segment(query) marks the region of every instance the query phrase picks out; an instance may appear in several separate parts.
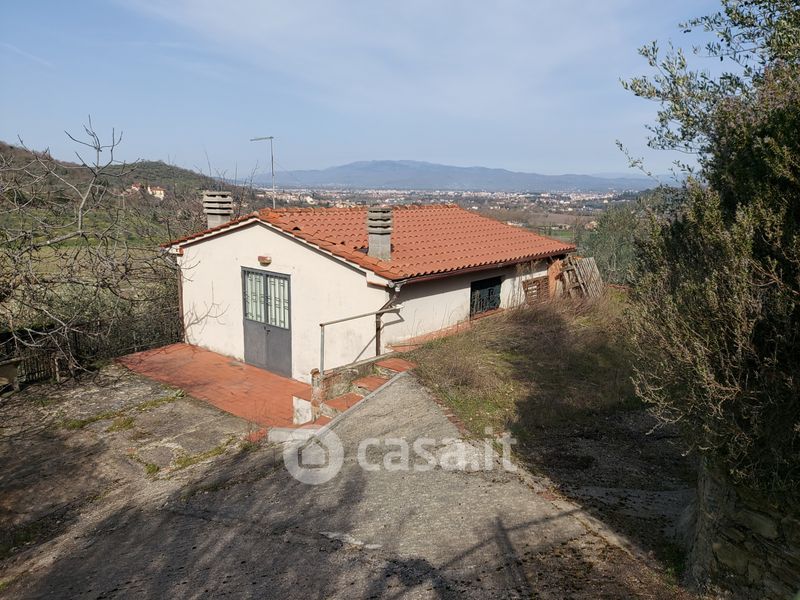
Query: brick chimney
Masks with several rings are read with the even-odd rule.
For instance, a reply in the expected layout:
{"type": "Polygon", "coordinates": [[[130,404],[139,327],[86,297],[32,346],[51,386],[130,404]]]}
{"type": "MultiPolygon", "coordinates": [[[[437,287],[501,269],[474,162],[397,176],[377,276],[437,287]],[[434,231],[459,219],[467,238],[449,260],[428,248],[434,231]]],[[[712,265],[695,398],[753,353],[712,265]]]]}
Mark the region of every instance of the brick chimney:
{"type": "Polygon", "coordinates": [[[368,255],[380,260],[390,260],[391,256],[391,235],[393,227],[392,210],[390,207],[378,206],[368,207],[367,216],[368,248],[368,255]]]}
{"type": "Polygon", "coordinates": [[[203,193],[203,210],[207,217],[208,228],[212,228],[228,222],[231,218],[233,211],[231,192],[227,191],[217,191],[205,190],[203,193]]]}

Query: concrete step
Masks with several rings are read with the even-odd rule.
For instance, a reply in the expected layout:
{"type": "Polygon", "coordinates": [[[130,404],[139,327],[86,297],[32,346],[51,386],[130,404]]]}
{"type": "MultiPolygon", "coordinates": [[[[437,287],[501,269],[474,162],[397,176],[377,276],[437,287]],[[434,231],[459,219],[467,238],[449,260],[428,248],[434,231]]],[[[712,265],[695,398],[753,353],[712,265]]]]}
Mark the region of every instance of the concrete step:
{"type": "Polygon", "coordinates": [[[331,422],[332,418],[324,415],[318,417],[315,421],[300,426],[300,429],[318,429],[326,425],[331,422]]]}
{"type": "Polygon", "coordinates": [[[365,395],[377,389],[388,381],[389,377],[378,375],[369,375],[355,380],[352,383],[352,388],[354,392],[365,395]]]}
{"type": "Polygon", "coordinates": [[[397,357],[389,357],[376,362],[375,364],[375,368],[378,374],[391,378],[398,373],[410,370],[416,367],[415,364],[407,360],[397,357]]]}
{"type": "Polygon", "coordinates": [[[334,417],[350,408],[358,402],[363,399],[363,395],[351,391],[350,393],[344,394],[322,404],[320,408],[322,414],[330,417],[334,417]]]}
{"type": "Polygon", "coordinates": [[[276,427],[270,428],[267,434],[267,440],[271,443],[279,443],[303,441],[309,439],[323,427],[332,421],[331,417],[321,416],[314,421],[297,427],[276,427]]]}

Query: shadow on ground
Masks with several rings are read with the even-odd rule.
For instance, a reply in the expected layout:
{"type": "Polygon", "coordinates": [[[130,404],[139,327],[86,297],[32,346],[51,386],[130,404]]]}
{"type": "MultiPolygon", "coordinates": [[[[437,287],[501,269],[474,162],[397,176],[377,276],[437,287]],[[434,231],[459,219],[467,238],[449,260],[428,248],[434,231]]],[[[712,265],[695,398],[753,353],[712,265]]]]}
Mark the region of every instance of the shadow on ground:
{"type": "Polygon", "coordinates": [[[297,481],[284,469],[281,450],[273,446],[247,447],[187,468],[177,477],[136,479],[82,510],[61,536],[17,556],[25,564],[1,564],[5,573],[14,575],[1,594],[16,598],[66,597],[77,598],[149,598],[210,596],[304,598],[372,598],[376,597],[457,598],[566,598],[628,597],[671,598],[683,593],[665,584],[629,555],[586,530],[576,518],[576,511],[558,509],[513,474],[502,472],[367,472],[355,464],[356,446],[362,436],[453,436],[458,432],[410,376],[350,412],[337,431],[345,444],[345,464],[340,475],[324,485],[310,486],[297,481]]]}
{"type": "Polygon", "coordinates": [[[537,313],[518,313],[515,324],[523,330],[534,330],[543,334],[536,338],[521,336],[521,347],[513,350],[528,359],[514,361],[514,378],[526,385],[527,393],[517,403],[516,419],[511,422],[511,429],[520,441],[519,453],[531,470],[545,475],[562,494],[578,503],[606,524],[631,540],[646,553],[654,557],[669,575],[682,576],[684,556],[679,525],[684,512],[693,500],[697,476],[696,458],[683,454],[680,435],[675,427],[662,425],[636,400],[630,381],[631,361],[618,329],[599,325],[596,311],[609,310],[601,304],[597,306],[577,307],[578,315],[550,306],[537,313]]]}
{"type": "MultiPolygon", "coordinates": [[[[643,596],[641,584],[628,586],[636,576],[626,571],[623,559],[596,539],[551,543],[533,539],[523,546],[511,539],[515,531],[545,524],[531,521],[509,529],[498,516],[483,539],[436,565],[424,556],[407,556],[368,547],[344,533],[358,528],[355,509],[363,500],[367,475],[351,477],[323,490],[285,479],[280,470],[266,469],[261,477],[247,476],[240,481],[217,482],[211,490],[198,488],[186,496],[186,489],[173,494],[161,508],[124,507],[98,522],[75,543],[75,549],[27,584],[23,577],[13,591],[17,598],[61,596],[76,598],[150,598],[210,596],[298,598],[384,598],[417,597],[433,598],[494,597],[512,598],[619,597],[671,597],[657,591],[643,596]],[[314,512],[314,524],[323,521],[329,530],[322,534],[307,522],[314,512]],[[598,552],[606,553],[602,562],[595,557],[598,552]]],[[[256,453],[228,461],[224,472],[263,470],[256,453]]],[[[391,523],[387,536],[402,535],[404,522],[391,523]]],[[[569,513],[551,517],[565,520],[569,513]]]]}
{"type": "Polygon", "coordinates": [[[596,302],[558,302],[513,311],[481,321],[465,333],[429,344],[414,354],[423,381],[447,404],[473,433],[480,436],[485,427],[510,430],[518,442],[516,453],[531,471],[549,478],[555,493],[575,501],[614,530],[622,534],[653,559],[653,565],[672,578],[681,576],[683,556],[678,529],[680,518],[693,499],[696,480],[696,462],[693,456],[684,456],[678,431],[660,426],[636,400],[631,382],[632,362],[625,343],[624,316],[619,299],[609,295],[596,302]]]}

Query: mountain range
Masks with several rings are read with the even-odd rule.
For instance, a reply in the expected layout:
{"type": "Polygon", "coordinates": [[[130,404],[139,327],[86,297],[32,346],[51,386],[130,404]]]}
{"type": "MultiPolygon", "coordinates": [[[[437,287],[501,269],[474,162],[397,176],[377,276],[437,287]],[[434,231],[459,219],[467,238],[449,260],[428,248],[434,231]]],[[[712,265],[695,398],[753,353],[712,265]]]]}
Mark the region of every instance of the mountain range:
{"type": "MultiPolygon", "coordinates": [[[[480,167],[461,167],[407,160],[375,160],[371,161],[360,161],[318,170],[301,170],[278,172],[275,177],[277,185],[284,188],[299,187],[320,188],[429,190],[495,191],[516,192],[565,192],[584,191],[588,192],[637,191],[656,187],[658,182],[644,176],[612,174],[608,175],[586,175],[578,174],[548,175],[512,171],[504,169],[480,167]]],[[[262,175],[255,178],[255,183],[267,185],[271,182],[270,175],[262,175]]]]}
{"type": "MultiPolygon", "coordinates": [[[[409,160],[375,160],[355,162],[325,169],[285,171],[276,173],[276,183],[282,188],[316,188],[481,191],[532,192],[564,192],[583,191],[588,192],[639,191],[656,187],[659,182],[643,176],[614,173],[587,175],[577,174],[547,175],[481,167],[461,167],[409,160]]],[[[122,176],[114,183],[127,187],[134,181],[172,187],[176,186],[187,189],[214,188],[218,183],[212,178],[200,173],[158,161],[140,161],[124,168],[113,166],[108,171],[119,171],[122,176]]],[[[37,154],[27,149],[0,141],[0,157],[22,163],[32,160],[37,154]]],[[[271,183],[270,175],[256,175],[254,183],[267,186],[271,183]]],[[[76,165],[67,161],[55,161],[72,174],[76,173],[76,165]]],[[[658,177],[664,181],[669,177],[658,177]]]]}

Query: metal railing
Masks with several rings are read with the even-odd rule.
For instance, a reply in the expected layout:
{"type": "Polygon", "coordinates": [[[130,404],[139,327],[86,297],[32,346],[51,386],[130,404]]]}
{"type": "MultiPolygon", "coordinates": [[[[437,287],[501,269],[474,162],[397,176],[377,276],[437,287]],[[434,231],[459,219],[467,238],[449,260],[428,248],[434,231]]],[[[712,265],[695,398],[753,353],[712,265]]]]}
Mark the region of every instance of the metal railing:
{"type": "Polygon", "coordinates": [[[402,303],[375,311],[338,319],[320,323],[320,363],[319,370],[320,374],[324,374],[325,342],[325,327],[327,326],[371,316],[375,316],[375,321],[376,327],[375,331],[376,349],[376,356],[380,354],[381,344],[380,334],[382,325],[381,316],[384,314],[398,311],[403,308],[402,303]]]}

